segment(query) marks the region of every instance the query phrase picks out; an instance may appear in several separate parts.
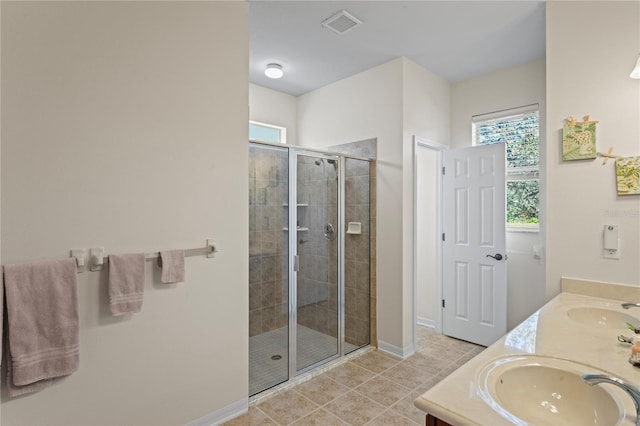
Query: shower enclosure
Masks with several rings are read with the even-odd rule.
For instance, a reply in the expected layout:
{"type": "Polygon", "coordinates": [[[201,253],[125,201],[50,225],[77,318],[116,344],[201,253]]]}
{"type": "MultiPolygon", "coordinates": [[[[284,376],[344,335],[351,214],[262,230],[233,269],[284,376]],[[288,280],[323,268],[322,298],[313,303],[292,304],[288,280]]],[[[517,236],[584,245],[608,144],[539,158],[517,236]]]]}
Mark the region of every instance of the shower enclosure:
{"type": "Polygon", "coordinates": [[[370,168],[368,160],[337,154],[330,154],[292,147],[252,142],[249,147],[250,209],[249,295],[250,327],[250,395],[256,394],[370,343],[370,333],[370,168]]]}

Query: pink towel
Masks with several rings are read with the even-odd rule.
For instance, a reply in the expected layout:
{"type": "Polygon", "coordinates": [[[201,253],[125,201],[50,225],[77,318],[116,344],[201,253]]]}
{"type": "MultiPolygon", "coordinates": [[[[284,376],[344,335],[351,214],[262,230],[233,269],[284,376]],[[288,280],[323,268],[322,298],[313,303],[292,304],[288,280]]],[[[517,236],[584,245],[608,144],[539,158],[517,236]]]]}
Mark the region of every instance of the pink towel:
{"type": "Polygon", "coordinates": [[[162,267],[161,282],[164,283],[170,283],[185,282],[184,250],[173,250],[171,251],[161,251],[159,259],[160,266],[162,267]]]}
{"type": "Polygon", "coordinates": [[[109,285],[110,309],[113,315],[121,315],[132,313],[140,312],[142,307],[145,277],[145,254],[126,254],[124,255],[109,255],[109,285]]]}
{"type": "Polygon", "coordinates": [[[77,271],[75,258],[4,266],[7,319],[7,339],[8,351],[6,359],[8,368],[7,379],[10,397],[36,391],[49,385],[53,379],[71,374],[79,368],[79,330],[77,284],[76,279],[77,271]]]}

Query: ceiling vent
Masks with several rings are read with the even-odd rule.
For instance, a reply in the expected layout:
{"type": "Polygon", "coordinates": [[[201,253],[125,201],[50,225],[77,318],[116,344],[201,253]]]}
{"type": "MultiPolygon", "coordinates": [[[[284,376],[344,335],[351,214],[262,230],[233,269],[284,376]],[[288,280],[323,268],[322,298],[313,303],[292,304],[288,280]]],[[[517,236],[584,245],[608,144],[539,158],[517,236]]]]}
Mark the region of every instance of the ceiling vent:
{"type": "Polygon", "coordinates": [[[326,19],[322,22],[322,26],[329,29],[338,34],[341,35],[362,24],[360,20],[345,10],[339,12],[326,19]]]}

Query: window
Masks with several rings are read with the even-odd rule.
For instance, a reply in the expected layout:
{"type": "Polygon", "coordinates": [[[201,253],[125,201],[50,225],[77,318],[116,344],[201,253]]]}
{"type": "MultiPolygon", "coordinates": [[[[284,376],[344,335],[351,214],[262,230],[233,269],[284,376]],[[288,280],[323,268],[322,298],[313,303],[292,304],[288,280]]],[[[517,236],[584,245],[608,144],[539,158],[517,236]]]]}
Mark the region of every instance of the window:
{"type": "Polygon", "coordinates": [[[251,121],[249,123],[249,139],[252,141],[270,142],[281,143],[286,143],[286,128],[269,124],[251,121]]]}
{"type": "Polygon", "coordinates": [[[525,107],[488,114],[473,116],[473,144],[478,145],[504,142],[506,146],[506,188],[507,210],[507,225],[510,230],[523,229],[537,230],[539,221],[539,118],[538,105],[525,107]]]}

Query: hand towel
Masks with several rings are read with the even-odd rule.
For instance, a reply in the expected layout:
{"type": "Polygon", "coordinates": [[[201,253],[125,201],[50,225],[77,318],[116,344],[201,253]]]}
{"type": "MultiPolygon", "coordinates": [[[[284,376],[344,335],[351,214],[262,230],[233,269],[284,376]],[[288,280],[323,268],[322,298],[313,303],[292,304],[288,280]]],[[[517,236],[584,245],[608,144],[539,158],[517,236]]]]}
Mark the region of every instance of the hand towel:
{"type": "Polygon", "coordinates": [[[109,285],[110,309],[114,316],[140,312],[142,307],[145,277],[145,254],[109,255],[109,276],[108,281],[109,285]]]}
{"type": "Polygon", "coordinates": [[[79,365],[79,330],[76,262],[74,258],[4,266],[4,276],[6,297],[7,333],[7,343],[8,349],[6,361],[8,366],[7,382],[10,397],[36,391],[45,387],[55,378],[68,375],[77,370],[79,365]]]}
{"type": "Polygon", "coordinates": [[[171,251],[160,251],[159,261],[162,267],[161,282],[164,283],[170,283],[185,282],[184,250],[173,250],[171,251]]]}

